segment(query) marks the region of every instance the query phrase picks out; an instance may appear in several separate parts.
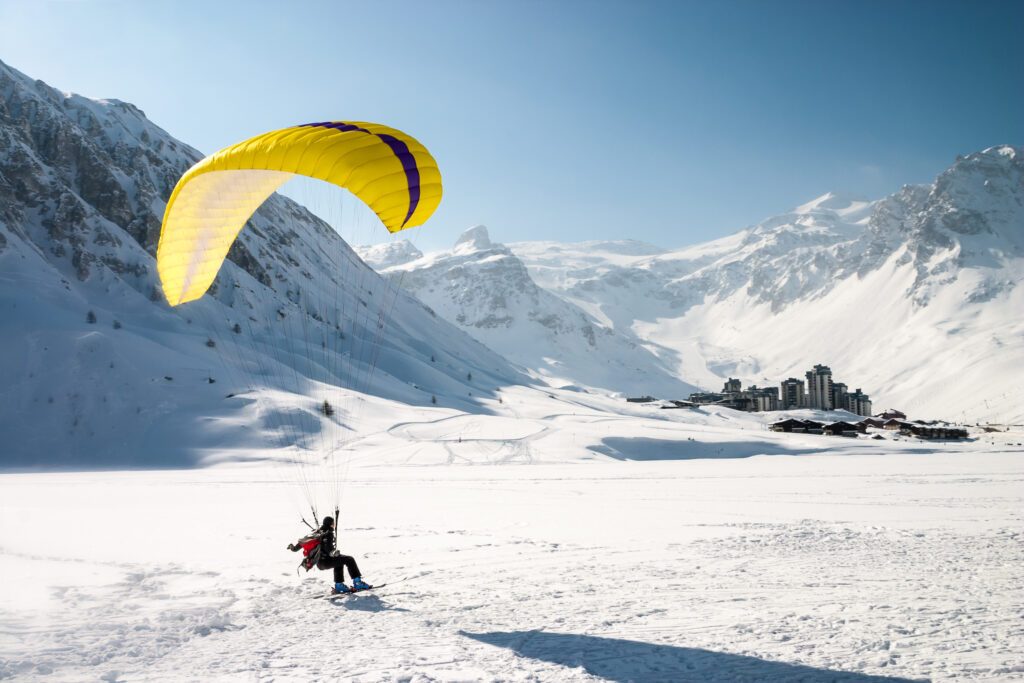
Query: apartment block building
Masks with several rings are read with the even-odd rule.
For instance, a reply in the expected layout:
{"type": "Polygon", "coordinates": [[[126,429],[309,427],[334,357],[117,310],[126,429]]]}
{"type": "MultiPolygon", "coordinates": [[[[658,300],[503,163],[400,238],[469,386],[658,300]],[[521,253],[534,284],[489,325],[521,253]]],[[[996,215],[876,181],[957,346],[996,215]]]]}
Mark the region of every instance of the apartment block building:
{"type": "Polygon", "coordinates": [[[863,416],[871,416],[872,412],[872,404],[868,396],[862,392],[859,387],[855,392],[846,395],[845,399],[844,408],[852,413],[863,416]]]}
{"type": "Polygon", "coordinates": [[[804,408],[806,405],[805,385],[803,380],[792,378],[788,378],[781,383],[781,392],[780,405],[781,409],[787,410],[804,408]]]}
{"type": "Polygon", "coordinates": [[[818,364],[805,374],[806,380],[791,377],[781,382],[780,387],[759,387],[753,385],[743,390],[741,380],[729,377],[720,392],[695,393],[690,395],[689,402],[699,405],[712,404],[744,411],[756,412],[810,408],[822,410],[833,410],[844,409],[858,415],[870,416],[872,407],[869,397],[858,388],[855,392],[849,392],[847,383],[833,381],[831,368],[818,364]]]}
{"type": "Polygon", "coordinates": [[[829,410],[833,409],[832,396],[833,389],[832,372],[828,366],[820,365],[815,365],[813,369],[806,373],[807,387],[807,407],[822,410],[829,410]]]}

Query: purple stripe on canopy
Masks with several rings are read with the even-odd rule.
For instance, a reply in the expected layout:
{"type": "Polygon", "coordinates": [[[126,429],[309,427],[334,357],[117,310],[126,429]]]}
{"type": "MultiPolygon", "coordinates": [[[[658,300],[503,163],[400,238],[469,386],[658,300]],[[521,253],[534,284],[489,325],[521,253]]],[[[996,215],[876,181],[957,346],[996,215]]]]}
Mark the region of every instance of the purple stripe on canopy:
{"type": "Polygon", "coordinates": [[[389,147],[402,164],[406,177],[409,195],[409,208],[401,227],[404,227],[417,208],[420,198],[420,174],[414,157],[405,142],[389,134],[373,133],[363,128],[343,122],[315,122],[306,124],[299,127],[318,127],[332,129],[341,132],[348,132],[352,131],[365,133],[376,136],[389,147]]]}

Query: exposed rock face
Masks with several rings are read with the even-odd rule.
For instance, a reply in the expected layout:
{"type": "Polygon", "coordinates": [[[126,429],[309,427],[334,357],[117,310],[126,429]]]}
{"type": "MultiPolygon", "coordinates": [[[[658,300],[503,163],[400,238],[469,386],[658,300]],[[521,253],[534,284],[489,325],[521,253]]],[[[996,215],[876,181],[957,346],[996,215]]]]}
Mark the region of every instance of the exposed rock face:
{"type": "Polygon", "coordinates": [[[470,410],[501,385],[527,380],[504,360],[371,272],[332,228],[292,201],[275,194],[261,207],[240,235],[206,298],[171,310],[161,295],[154,259],[166,200],[181,174],[202,156],[147,120],[137,107],[115,100],[95,100],[60,92],[0,63],[0,274],[0,345],[0,394],[0,433],[21,435],[0,456],[12,462],[138,462],[141,457],[177,465],[194,461],[193,450],[220,445],[260,447],[304,444],[322,431],[316,411],[279,407],[279,401],[299,403],[324,386],[350,388],[411,403],[451,405],[470,410]],[[252,414],[239,419],[242,403],[225,403],[225,394],[262,396],[252,414]],[[216,437],[202,425],[219,420],[232,438],[216,437]],[[200,378],[204,393],[190,394],[182,375],[200,378]],[[174,437],[155,444],[153,429],[174,437]],[[289,411],[302,414],[301,420],[282,417],[289,411]],[[473,387],[464,386],[471,367],[473,387]]]}
{"type": "Polygon", "coordinates": [[[146,120],[142,112],[130,104],[116,101],[98,102],[60,92],[39,82],[32,82],[11,68],[0,64],[0,144],[2,168],[8,181],[5,196],[9,203],[36,206],[52,202],[68,213],[53,218],[71,219],[73,223],[55,220],[53,239],[64,242],[77,232],[79,249],[92,241],[83,234],[83,220],[92,214],[121,227],[146,250],[154,254],[164,202],[181,173],[201,157],[196,151],[175,141],[146,120]],[[71,207],[77,199],[81,206],[71,207]]]}
{"type": "MultiPolygon", "coordinates": [[[[655,349],[646,348],[632,337],[597,321],[585,311],[537,285],[521,260],[506,246],[492,242],[485,226],[480,225],[463,232],[451,250],[393,264],[383,271],[447,319],[455,323],[481,341],[555,386],[574,384],[610,391],[680,397],[695,388],[677,378],[655,349]]],[[[380,263],[379,255],[363,249],[364,258],[380,263]]]]}
{"type": "Polygon", "coordinates": [[[610,318],[615,319],[612,290],[628,287],[645,300],[662,304],[659,313],[679,312],[710,299],[725,299],[740,291],[777,311],[830,292],[836,281],[873,272],[894,256],[914,265],[919,274],[909,293],[920,306],[927,303],[929,285],[945,282],[956,269],[1024,256],[1024,185],[1022,179],[1024,150],[1002,145],[962,157],[930,186],[907,186],[876,203],[829,194],[738,233],[710,243],[630,260],[581,256],[587,250],[597,251],[588,243],[576,246],[551,243],[512,244],[513,251],[523,256],[539,283],[574,298],[605,307],[610,318]],[[562,264],[553,262],[562,255],[562,264]]]}

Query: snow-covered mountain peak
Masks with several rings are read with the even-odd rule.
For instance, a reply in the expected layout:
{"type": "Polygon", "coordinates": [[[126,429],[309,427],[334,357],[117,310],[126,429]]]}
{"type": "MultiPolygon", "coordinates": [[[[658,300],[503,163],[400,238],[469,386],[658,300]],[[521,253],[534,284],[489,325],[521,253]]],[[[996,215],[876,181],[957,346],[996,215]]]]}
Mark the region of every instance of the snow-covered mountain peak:
{"type": "Polygon", "coordinates": [[[490,249],[494,246],[490,239],[488,230],[485,225],[477,225],[464,231],[456,241],[454,247],[455,251],[459,253],[469,253],[482,250],[490,249]]]}
{"type": "Polygon", "coordinates": [[[930,185],[908,185],[877,202],[831,192],[728,237],[646,258],[608,257],[579,245],[538,242],[511,245],[539,283],[584,309],[613,329],[632,333],[642,342],[674,351],[679,376],[715,390],[727,375],[758,383],[774,382],[818,361],[832,364],[888,404],[919,408],[935,415],[1019,418],[1024,400],[1016,377],[1006,377],[1006,369],[1024,364],[1024,340],[1018,311],[1024,309],[1024,149],[1001,145],[961,157],[930,185]],[[964,367],[970,357],[971,376],[953,385],[943,378],[948,368],[964,367]]]}
{"type": "Polygon", "coordinates": [[[355,246],[356,251],[365,263],[379,272],[395,266],[400,266],[423,257],[423,253],[407,239],[398,238],[393,241],[372,245],[355,246]]]}
{"type": "Polygon", "coordinates": [[[828,192],[795,208],[793,213],[804,214],[818,212],[825,210],[832,211],[840,215],[845,215],[860,211],[870,204],[870,200],[861,197],[835,192],[828,192]]]}
{"type": "Polygon", "coordinates": [[[1008,145],[1000,145],[961,157],[947,170],[938,176],[929,200],[928,215],[920,226],[923,233],[940,233],[944,231],[958,235],[992,234],[1018,248],[1024,247],[1024,151],[1008,145]]]}
{"type": "Polygon", "coordinates": [[[521,259],[507,246],[492,241],[483,225],[466,230],[450,251],[434,252],[386,271],[441,316],[456,324],[487,345],[553,386],[580,385],[610,392],[647,393],[677,397],[687,394],[694,387],[674,376],[656,352],[638,343],[630,333],[611,330],[600,318],[537,285],[521,259]]]}
{"type": "Polygon", "coordinates": [[[795,242],[828,244],[853,239],[862,233],[874,208],[875,202],[850,195],[829,192],[795,208],[788,212],[768,218],[744,232],[743,243],[759,246],[766,239],[770,242],[781,240],[789,244],[795,242]]]}
{"type": "Polygon", "coordinates": [[[984,150],[979,154],[988,155],[995,155],[1007,157],[1014,161],[1021,153],[1011,145],[1005,144],[991,147],[984,150]]]}

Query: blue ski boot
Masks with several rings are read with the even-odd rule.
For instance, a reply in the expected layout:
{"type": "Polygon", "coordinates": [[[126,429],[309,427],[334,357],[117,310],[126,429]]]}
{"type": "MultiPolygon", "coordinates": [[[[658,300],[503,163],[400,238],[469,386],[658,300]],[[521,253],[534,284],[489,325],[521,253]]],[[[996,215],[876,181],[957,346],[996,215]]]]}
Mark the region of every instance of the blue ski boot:
{"type": "Polygon", "coordinates": [[[352,579],[353,583],[353,592],[363,590],[367,590],[372,588],[372,586],[366,583],[359,577],[355,577],[352,579]]]}
{"type": "Polygon", "coordinates": [[[350,589],[343,583],[335,583],[332,594],[347,594],[355,591],[350,589]]]}

